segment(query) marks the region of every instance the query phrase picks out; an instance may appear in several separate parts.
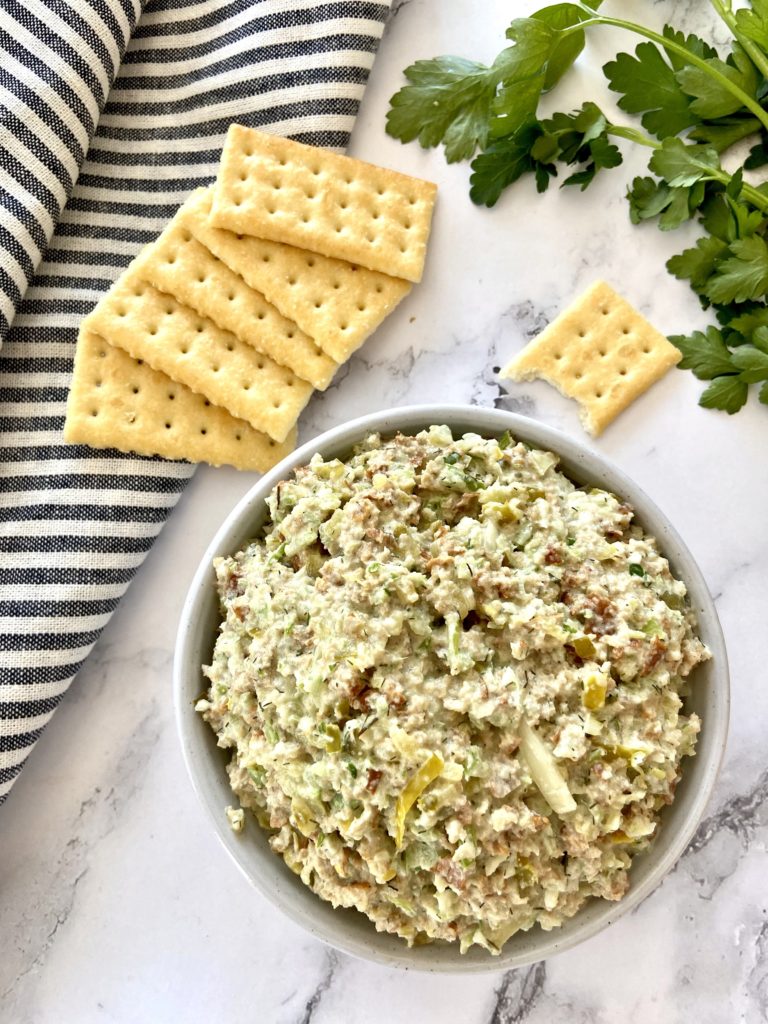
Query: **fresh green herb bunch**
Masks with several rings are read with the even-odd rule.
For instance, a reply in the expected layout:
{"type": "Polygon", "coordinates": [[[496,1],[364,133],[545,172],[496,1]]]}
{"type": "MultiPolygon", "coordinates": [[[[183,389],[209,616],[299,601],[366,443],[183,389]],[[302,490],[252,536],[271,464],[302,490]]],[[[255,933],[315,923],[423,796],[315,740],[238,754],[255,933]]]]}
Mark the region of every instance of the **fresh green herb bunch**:
{"type": "Polygon", "coordinates": [[[426,148],[443,145],[448,163],[473,158],[469,194],[474,202],[492,207],[506,188],[527,173],[533,174],[538,191],[544,192],[562,164],[570,171],[562,184],[587,188],[599,171],[620,165],[623,157],[613,139],[623,139],[650,148],[649,175],[635,178],[627,194],[633,223],[654,219],[662,230],[670,230],[696,217],[706,232],[695,245],[667,261],[669,273],[688,281],[706,309],[711,307],[719,325],[670,339],[684,353],[680,365],[708,383],[699,404],[735,413],[746,403],[750,383],[760,382],[759,400],[768,405],[768,186],[746,184],[742,171],[768,165],[768,0],[752,0],[750,7],[733,11],[732,0],[709,0],[730,31],[733,40],[725,57],[696,35],[686,35],[667,25],[661,34],[636,23],[598,13],[601,0],[547,6],[529,18],[514,20],[505,34],[513,43],[501,52],[490,67],[451,55],[417,62],[404,71],[409,83],[392,97],[387,119],[387,133],[405,142],[416,139],[426,148]],[[610,122],[594,102],[585,102],[578,111],[539,118],[540,97],[554,88],[584,48],[586,31],[601,25],[615,26],[644,37],[633,53],[620,53],[603,67],[610,88],[620,95],[619,108],[640,118],[641,127],[610,122]],[[721,167],[721,155],[734,144],[752,136],[755,142],[742,166],[730,174],[721,167]]]}

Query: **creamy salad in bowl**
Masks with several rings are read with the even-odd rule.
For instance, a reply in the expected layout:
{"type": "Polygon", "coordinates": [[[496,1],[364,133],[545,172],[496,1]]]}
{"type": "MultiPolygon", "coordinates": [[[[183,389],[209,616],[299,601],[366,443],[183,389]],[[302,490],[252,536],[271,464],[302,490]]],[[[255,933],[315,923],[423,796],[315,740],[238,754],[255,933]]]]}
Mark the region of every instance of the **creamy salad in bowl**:
{"type": "Polygon", "coordinates": [[[195,706],[231,754],[228,770],[237,805],[227,809],[233,829],[267,829],[271,847],[314,892],[335,906],[353,907],[412,945],[444,940],[497,952],[520,929],[558,927],[593,896],[616,901],[626,892],[632,857],[651,843],[699,733],[699,718],[682,707],[689,675],[710,654],[699,638],[684,583],[674,578],[655,541],[633,522],[633,509],[605,490],[578,486],[559,470],[557,455],[502,437],[453,436],[447,426],[433,426],[412,436],[369,434],[346,460],[315,458],[271,490],[264,534],[235,554],[215,561],[223,619],[206,675],[211,687],[195,706]]]}

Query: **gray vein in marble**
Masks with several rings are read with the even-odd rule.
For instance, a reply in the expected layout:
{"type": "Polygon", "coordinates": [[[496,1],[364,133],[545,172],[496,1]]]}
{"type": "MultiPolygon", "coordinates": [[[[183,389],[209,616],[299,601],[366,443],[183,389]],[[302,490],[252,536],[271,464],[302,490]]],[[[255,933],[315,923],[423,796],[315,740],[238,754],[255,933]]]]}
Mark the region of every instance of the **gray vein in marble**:
{"type": "Polygon", "coordinates": [[[389,17],[389,21],[393,20],[400,14],[403,9],[411,4],[414,0],[392,0],[392,3],[389,17]]]}
{"type": "Polygon", "coordinates": [[[746,984],[747,992],[762,1021],[768,1020],[768,921],[764,921],[755,939],[754,948],[754,965],[747,975],[746,984]]]}
{"type": "Polygon", "coordinates": [[[321,979],[306,1004],[299,1024],[310,1024],[324,996],[332,985],[339,966],[339,958],[333,950],[328,950],[325,956],[325,968],[321,979]]]}
{"type": "Polygon", "coordinates": [[[763,823],[759,819],[768,801],[768,768],[762,772],[753,788],[726,801],[720,809],[701,822],[681,861],[698,853],[718,835],[725,831],[737,837],[745,848],[751,836],[763,823]]]}
{"type": "Polygon", "coordinates": [[[501,985],[495,991],[496,1001],[487,1024],[523,1024],[529,1012],[534,1006],[542,993],[546,978],[546,962],[540,962],[528,968],[509,971],[504,974],[501,985]]]}

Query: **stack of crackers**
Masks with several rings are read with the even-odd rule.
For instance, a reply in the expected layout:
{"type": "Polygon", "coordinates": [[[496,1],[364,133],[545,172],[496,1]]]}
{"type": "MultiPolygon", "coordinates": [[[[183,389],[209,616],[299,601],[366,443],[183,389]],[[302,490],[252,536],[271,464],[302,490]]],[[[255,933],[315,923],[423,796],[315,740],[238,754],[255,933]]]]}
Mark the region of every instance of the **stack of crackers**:
{"type": "Polygon", "coordinates": [[[436,191],[434,184],[302,144],[235,125],[228,132],[215,185],[192,193],[157,240],[142,251],[83,322],[79,335],[64,433],[68,442],[264,471],[287,454],[295,444],[297,419],[315,389],[325,389],[339,368],[421,278],[436,191]]]}

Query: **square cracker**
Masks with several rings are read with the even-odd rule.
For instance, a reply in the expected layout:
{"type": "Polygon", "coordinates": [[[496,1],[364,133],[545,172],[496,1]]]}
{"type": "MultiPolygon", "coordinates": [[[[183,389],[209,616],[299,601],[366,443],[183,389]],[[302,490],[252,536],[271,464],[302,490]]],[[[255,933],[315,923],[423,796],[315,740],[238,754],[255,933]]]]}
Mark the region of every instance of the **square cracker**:
{"type": "Polygon", "coordinates": [[[519,381],[541,378],[580,403],[580,418],[586,430],[595,437],[624,409],[680,360],[681,352],[605,282],[597,281],[502,369],[500,376],[519,381]]]}
{"type": "Polygon", "coordinates": [[[327,387],[338,366],[295,322],[285,318],[262,294],[256,291],[195,239],[189,230],[180,224],[178,212],[157,240],[142,250],[132,265],[133,269],[157,289],[170,295],[260,352],[286,367],[319,389],[327,387]]]}
{"type": "Polygon", "coordinates": [[[83,326],[129,354],[183,384],[279,442],[285,440],[312,393],[311,385],[232,335],[143,280],[131,265],[83,322],[83,326]]]}
{"type": "Polygon", "coordinates": [[[181,385],[109,344],[96,333],[82,329],[79,334],[72,382],[67,407],[63,438],[70,443],[81,443],[100,448],[112,448],[141,455],[207,462],[215,466],[229,464],[239,469],[265,472],[288,454],[295,447],[295,430],[280,444],[181,385]]]}
{"type": "Polygon", "coordinates": [[[209,219],[212,203],[212,189],[200,189],[179,210],[179,222],[203,245],[303,330],[337,363],[344,363],[413,287],[410,282],[340,260],[330,258],[285,244],[233,233],[210,225],[209,219]]]}
{"type": "Polygon", "coordinates": [[[227,135],[214,191],[211,221],[213,226],[306,249],[415,282],[421,280],[437,185],[291,140],[231,124],[227,135]]]}

